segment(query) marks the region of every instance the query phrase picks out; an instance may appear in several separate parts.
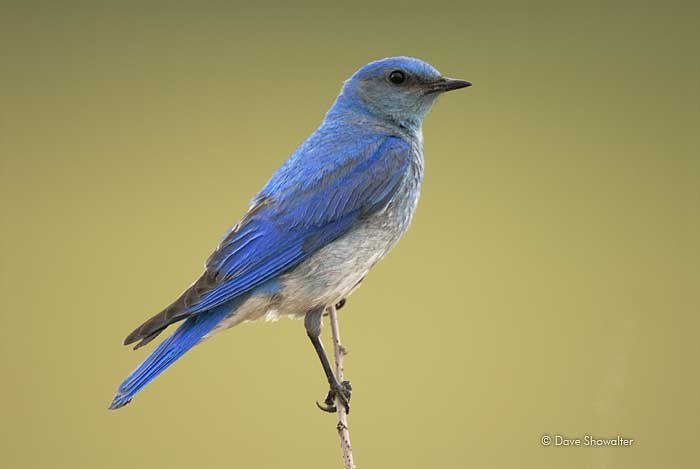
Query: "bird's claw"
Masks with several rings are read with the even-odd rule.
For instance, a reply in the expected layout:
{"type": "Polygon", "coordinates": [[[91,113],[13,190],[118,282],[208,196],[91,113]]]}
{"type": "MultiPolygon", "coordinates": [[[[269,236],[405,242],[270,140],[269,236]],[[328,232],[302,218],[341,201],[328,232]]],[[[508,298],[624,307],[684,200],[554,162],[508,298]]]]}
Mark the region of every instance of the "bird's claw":
{"type": "Polygon", "coordinates": [[[331,387],[324,401],[324,405],[319,404],[321,403],[316,402],[317,407],[324,412],[333,413],[337,412],[337,408],[335,402],[337,398],[345,409],[346,414],[349,414],[350,409],[349,402],[351,397],[352,389],[351,383],[348,381],[343,381],[340,383],[335,382],[331,387]]]}

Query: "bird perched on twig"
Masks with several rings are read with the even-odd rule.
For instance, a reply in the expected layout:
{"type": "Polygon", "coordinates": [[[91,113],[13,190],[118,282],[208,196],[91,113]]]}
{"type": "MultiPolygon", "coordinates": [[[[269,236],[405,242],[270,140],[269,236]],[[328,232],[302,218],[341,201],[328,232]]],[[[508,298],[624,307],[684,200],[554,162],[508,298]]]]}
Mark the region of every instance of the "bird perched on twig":
{"type": "Polygon", "coordinates": [[[339,383],[334,375],[320,339],[322,317],[326,308],[344,302],[373,266],[389,252],[408,228],[417,203],[423,175],[422,122],[437,97],[444,92],[470,86],[470,82],[443,77],[433,66],[414,58],[396,57],[376,61],[363,66],[345,82],[339,95],[320,126],[288,159],[254,198],[247,213],[224,238],[206,262],[206,271],[174,303],[145,322],[126,337],[124,344],[136,343],[135,349],[147,344],[172,324],[183,321],[173,334],[164,340],[120,385],[110,407],[114,409],[124,406],[145,386],[196,344],[220,331],[245,321],[282,316],[303,317],[306,331],[321,361],[330,388],[322,409],[333,413],[336,396],[348,411],[351,385],[347,382],[339,383]]]}

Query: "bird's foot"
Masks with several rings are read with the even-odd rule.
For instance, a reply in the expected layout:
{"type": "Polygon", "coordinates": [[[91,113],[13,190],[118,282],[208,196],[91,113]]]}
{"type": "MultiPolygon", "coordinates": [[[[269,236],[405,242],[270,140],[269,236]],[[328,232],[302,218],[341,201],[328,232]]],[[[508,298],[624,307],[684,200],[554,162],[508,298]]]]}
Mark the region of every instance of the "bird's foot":
{"type": "Polygon", "coordinates": [[[331,386],[329,391],[324,401],[325,406],[316,402],[316,405],[322,410],[326,412],[333,413],[337,412],[336,402],[336,397],[343,406],[348,415],[350,410],[349,402],[351,397],[352,389],[351,383],[348,381],[343,381],[339,384],[336,380],[331,386]]]}

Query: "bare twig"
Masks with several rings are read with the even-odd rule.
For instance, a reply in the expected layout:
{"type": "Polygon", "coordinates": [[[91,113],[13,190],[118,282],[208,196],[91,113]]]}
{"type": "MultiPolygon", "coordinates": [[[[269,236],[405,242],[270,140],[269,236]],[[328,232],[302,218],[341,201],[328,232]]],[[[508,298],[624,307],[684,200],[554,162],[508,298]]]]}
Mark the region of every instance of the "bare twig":
{"type": "MultiPolygon", "coordinates": [[[[340,441],[344,465],[344,469],[355,469],[348,426],[347,415],[345,408],[338,398],[336,398],[336,403],[338,419],[337,430],[340,441]]],[[[343,363],[346,352],[340,341],[339,324],[338,325],[337,312],[335,306],[329,308],[329,318],[331,329],[336,370],[335,371],[337,380],[342,383],[343,379],[343,363]]]]}

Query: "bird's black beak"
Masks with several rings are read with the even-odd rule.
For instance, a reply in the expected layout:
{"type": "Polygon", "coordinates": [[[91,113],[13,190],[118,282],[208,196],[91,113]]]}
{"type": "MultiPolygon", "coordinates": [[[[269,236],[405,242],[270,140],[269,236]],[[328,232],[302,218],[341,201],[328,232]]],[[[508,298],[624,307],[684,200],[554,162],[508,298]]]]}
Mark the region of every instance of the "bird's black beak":
{"type": "Polygon", "coordinates": [[[439,93],[450,91],[467,87],[472,86],[472,83],[464,80],[449,78],[445,77],[431,84],[426,94],[439,93]]]}
{"type": "Polygon", "coordinates": [[[463,88],[467,87],[472,86],[472,83],[464,80],[449,78],[445,78],[441,85],[443,91],[449,91],[463,88]]]}

